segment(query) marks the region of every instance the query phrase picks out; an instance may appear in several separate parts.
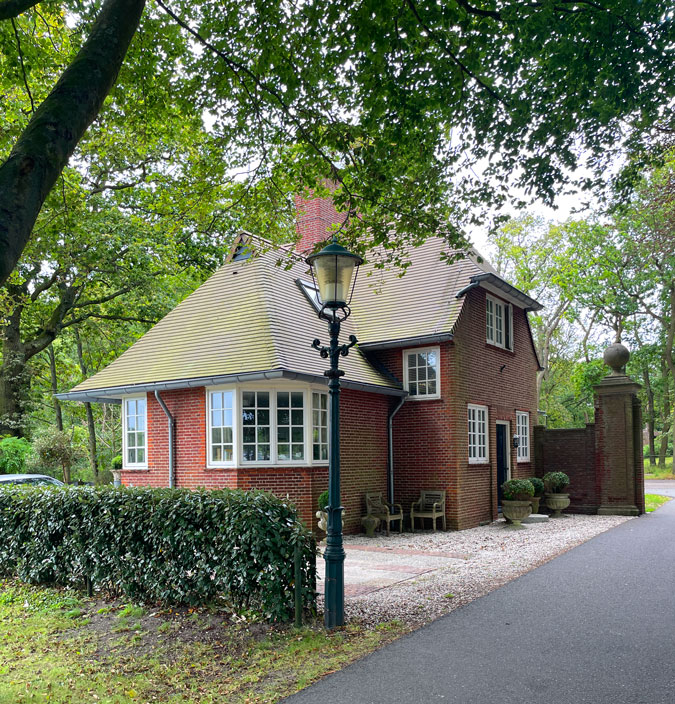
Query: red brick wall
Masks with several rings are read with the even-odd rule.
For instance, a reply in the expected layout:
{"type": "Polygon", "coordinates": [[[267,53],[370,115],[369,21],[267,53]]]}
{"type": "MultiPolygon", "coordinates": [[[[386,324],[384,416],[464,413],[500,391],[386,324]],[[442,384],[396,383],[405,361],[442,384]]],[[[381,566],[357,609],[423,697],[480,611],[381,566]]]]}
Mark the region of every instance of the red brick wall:
{"type": "MultiPolygon", "coordinates": [[[[531,462],[516,463],[516,450],[511,448],[511,477],[533,476],[532,429],[537,419],[536,379],[537,363],[523,309],[513,308],[514,352],[486,344],[485,325],[485,290],[473,289],[468,294],[455,330],[453,342],[440,343],[441,399],[427,401],[407,400],[394,419],[395,479],[395,498],[407,512],[421,489],[445,489],[447,526],[456,529],[468,528],[497,518],[496,420],[509,420],[511,437],[515,432],[517,410],[530,412],[531,462]],[[468,457],[467,406],[470,402],[488,406],[489,426],[489,462],[483,465],[469,465],[468,457]]],[[[400,380],[403,374],[403,349],[393,349],[378,353],[377,358],[400,380]]]]}
{"type": "Polygon", "coordinates": [[[539,477],[546,472],[560,471],[566,473],[570,478],[569,492],[571,501],[570,512],[595,514],[600,504],[599,488],[595,464],[595,449],[596,445],[595,428],[594,424],[588,424],[585,428],[565,429],[547,429],[541,426],[536,426],[534,444],[539,477]]]}
{"type": "MultiPolygon", "coordinates": [[[[161,395],[176,421],[175,445],[175,486],[186,488],[220,488],[263,489],[280,496],[288,495],[298,508],[302,519],[309,525],[314,526],[318,495],[328,487],[328,466],[298,467],[246,467],[226,469],[206,468],[205,388],[164,391],[161,395]]],[[[364,494],[368,491],[380,491],[386,494],[387,460],[387,417],[392,397],[343,388],[341,396],[342,503],[345,508],[345,532],[360,532],[360,517],[365,514],[364,494]]],[[[168,420],[153,394],[147,394],[148,432],[148,470],[126,470],[121,474],[124,485],[168,487],[168,420]]]]}

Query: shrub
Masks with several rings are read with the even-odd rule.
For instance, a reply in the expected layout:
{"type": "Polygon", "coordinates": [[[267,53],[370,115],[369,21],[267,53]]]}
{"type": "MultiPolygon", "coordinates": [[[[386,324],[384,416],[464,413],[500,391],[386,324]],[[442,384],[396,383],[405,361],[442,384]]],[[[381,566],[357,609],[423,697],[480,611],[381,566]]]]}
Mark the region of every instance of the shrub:
{"type": "Polygon", "coordinates": [[[123,460],[122,455],[117,455],[113,457],[111,462],[113,471],[114,470],[121,470],[123,466],[123,460]]]}
{"type": "Polygon", "coordinates": [[[528,479],[533,486],[534,490],[534,496],[540,496],[544,493],[545,489],[543,480],[537,477],[530,477],[528,479]]]}
{"type": "Polygon", "coordinates": [[[319,511],[325,511],[328,505],[329,501],[329,494],[328,489],[320,494],[317,501],[318,505],[319,511]]]}
{"type": "Polygon", "coordinates": [[[526,479],[511,479],[502,484],[503,495],[505,500],[524,500],[534,495],[534,488],[531,482],[526,479]]]}
{"type": "Polygon", "coordinates": [[[303,604],[314,606],[316,544],[312,536],[298,521],[296,509],[290,502],[259,492],[160,489],[138,488],[121,490],[108,487],[16,488],[0,491],[0,576],[15,576],[27,582],[81,585],[86,578],[103,588],[138,601],[195,605],[225,594],[236,606],[255,609],[269,619],[286,619],[293,611],[294,545],[301,548],[303,576],[303,604]]]}
{"type": "Polygon", "coordinates": [[[29,442],[23,438],[11,437],[0,439],[0,473],[7,474],[15,474],[24,472],[27,458],[31,451],[31,446],[29,442]]]}
{"type": "Polygon", "coordinates": [[[61,470],[63,481],[68,484],[71,482],[71,469],[75,462],[83,456],[81,448],[73,445],[71,436],[52,427],[37,437],[33,444],[35,465],[47,468],[48,473],[52,473],[57,469],[61,470]]]}
{"type": "Polygon", "coordinates": [[[544,475],[543,480],[545,486],[545,490],[550,493],[562,493],[565,488],[569,485],[570,481],[569,476],[562,472],[550,472],[544,475]]]}

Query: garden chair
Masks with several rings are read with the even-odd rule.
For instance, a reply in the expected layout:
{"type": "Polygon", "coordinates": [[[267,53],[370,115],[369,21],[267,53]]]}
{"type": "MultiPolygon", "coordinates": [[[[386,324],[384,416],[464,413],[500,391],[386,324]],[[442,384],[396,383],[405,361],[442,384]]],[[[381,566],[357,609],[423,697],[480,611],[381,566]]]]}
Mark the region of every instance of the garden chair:
{"type": "Polygon", "coordinates": [[[422,528],[424,527],[424,518],[432,518],[432,523],[433,531],[436,532],[436,519],[441,517],[443,530],[446,530],[445,501],[446,491],[421,490],[419,500],[412,503],[410,514],[412,532],[414,532],[414,523],[416,518],[422,519],[422,528]]]}
{"type": "Polygon", "coordinates": [[[400,504],[390,504],[384,501],[381,493],[377,492],[366,493],[366,513],[379,519],[386,527],[386,535],[390,536],[390,525],[392,522],[399,521],[399,529],[402,534],[403,512],[400,504]]]}

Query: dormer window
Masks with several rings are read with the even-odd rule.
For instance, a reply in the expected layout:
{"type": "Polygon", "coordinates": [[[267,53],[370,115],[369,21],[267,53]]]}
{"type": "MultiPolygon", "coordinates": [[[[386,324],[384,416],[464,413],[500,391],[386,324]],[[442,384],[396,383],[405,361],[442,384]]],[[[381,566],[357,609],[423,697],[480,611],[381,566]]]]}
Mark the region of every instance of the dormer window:
{"type": "Polygon", "coordinates": [[[308,281],[298,279],[296,282],[300,288],[317,312],[321,311],[322,305],[318,289],[315,285],[308,281]]]}
{"type": "Polygon", "coordinates": [[[486,298],[486,339],[487,343],[509,350],[513,350],[512,306],[509,304],[487,295],[486,298]]]}

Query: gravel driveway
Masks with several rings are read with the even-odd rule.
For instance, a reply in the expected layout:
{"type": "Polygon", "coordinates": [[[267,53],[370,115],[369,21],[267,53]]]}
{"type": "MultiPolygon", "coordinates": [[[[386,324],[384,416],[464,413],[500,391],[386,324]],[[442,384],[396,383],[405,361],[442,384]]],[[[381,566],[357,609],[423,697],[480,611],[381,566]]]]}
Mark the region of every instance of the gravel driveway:
{"type": "MultiPolygon", "coordinates": [[[[493,590],[579,544],[632,518],[617,516],[566,515],[560,519],[529,525],[523,530],[507,529],[503,520],[482,527],[461,531],[430,533],[406,533],[368,539],[362,535],[345,537],[345,615],[347,620],[360,619],[371,625],[397,619],[411,626],[417,626],[430,621],[493,590]]],[[[318,557],[319,591],[323,590],[324,559],[318,557]]]]}

